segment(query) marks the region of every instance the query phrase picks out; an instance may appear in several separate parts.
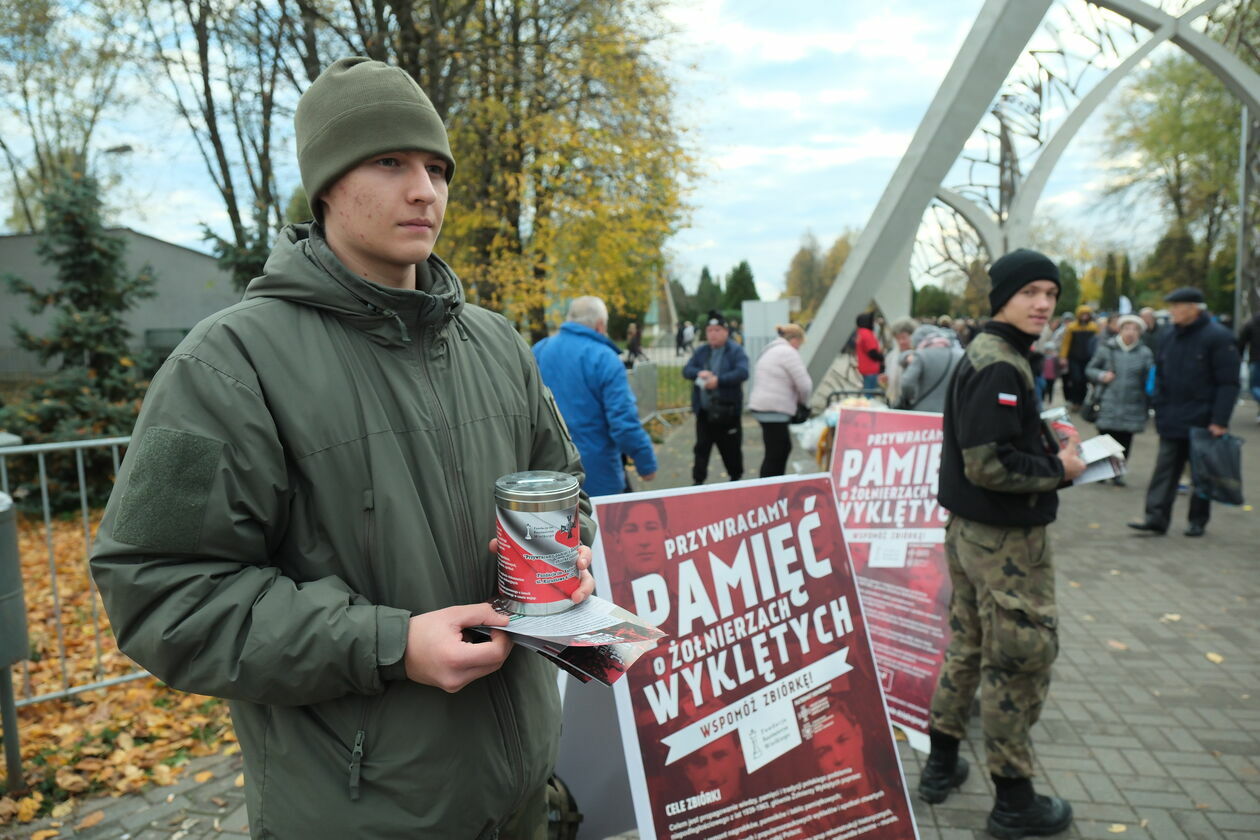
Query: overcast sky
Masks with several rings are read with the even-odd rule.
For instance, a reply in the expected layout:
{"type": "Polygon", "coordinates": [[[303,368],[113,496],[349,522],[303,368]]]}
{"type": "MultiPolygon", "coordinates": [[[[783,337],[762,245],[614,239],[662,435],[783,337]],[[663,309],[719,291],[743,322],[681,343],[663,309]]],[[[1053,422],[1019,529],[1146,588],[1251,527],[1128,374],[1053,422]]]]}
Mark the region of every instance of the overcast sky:
{"type": "MultiPolygon", "coordinates": [[[[721,277],[743,258],[749,260],[762,297],[778,298],[788,264],[806,231],[812,231],[824,249],[845,229],[864,226],[982,5],[982,0],[883,0],[872,4],[818,0],[766,3],[762,0],[678,0],[670,16],[680,31],[669,49],[681,122],[690,127],[704,174],[691,195],[692,223],[669,243],[675,270],[688,288],[694,288],[703,265],[721,277]]],[[[122,165],[129,196],[118,204],[142,208],[123,213],[120,222],[156,236],[202,249],[197,221],[225,230],[225,215],[191,139],[177,120],[142,119],[112,128],[102,144],[129,143],[136,149],[122,165]]],[[[1048,186],[1041,206],[1072,223],[1094,201],[1102,176],[1096,117],[1075,141],[1048,186]]],[[[286,192],[297,182],[296,166],[290,166],[281,183],[286,192]]]]}

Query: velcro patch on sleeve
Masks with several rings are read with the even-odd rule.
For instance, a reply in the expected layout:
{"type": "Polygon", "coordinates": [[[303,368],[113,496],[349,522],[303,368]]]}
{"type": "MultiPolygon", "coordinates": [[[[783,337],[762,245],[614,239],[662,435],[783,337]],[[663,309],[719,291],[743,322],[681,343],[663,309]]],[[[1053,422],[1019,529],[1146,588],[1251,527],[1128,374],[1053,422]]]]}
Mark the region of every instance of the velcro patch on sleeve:
{"type": "Polygon", "coordinates": [[[124,495],[121,501],[112,537],[118,541],[159,551],[192,552],[198,548],[210,490],[224,444],[214,439],[170,428],[152,427],[146,430],[139,444],[124,495]]]}

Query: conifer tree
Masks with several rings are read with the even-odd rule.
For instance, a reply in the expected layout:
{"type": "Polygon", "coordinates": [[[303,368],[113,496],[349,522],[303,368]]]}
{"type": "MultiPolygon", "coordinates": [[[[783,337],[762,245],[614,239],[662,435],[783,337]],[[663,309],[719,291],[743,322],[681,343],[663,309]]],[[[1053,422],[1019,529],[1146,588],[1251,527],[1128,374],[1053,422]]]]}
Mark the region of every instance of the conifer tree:
{"type": "Polygon", "coordinates": [[[754,281],[752,270],[747,261],[743,260],[734,268],[728,276],[724,298],[724,309],[737,311],[741,310],[742,303],[747,300],[760,300],[754,281]]]}
{"type": "MultiPolygon", "coordinates": [[[[31,389],[27,399],[0,409],[0,429],[17,435],[28,444],[129,434],[134,424],[146,385],[136,374],[143,361],[127,346],[131,335],[123,315],[141,300],[155,295],[150,268],[146,266],[138,275],[129,276],[124,261],[125,241],[103,228],[98,182],[80,173],[71,173],[57,179],[44,199],[44,230],[36,252],[55,272],[46,288],[7,274],[5,279],[12,293],[26,298],[32,315],[54,310],[49,331],[40,337],[14,322],[13,329],[19,346],[33,353],[42,364],[54,363],[58,371],[31,389]]],[[[77,505],[77,482],[72,456],[65,456],[66,464],[50,458],[49,489],[55,507],[77,505]]],[[[99,500],[108,492],[112,458],[102,451],[88,461],[90,496],[99,500]]],[[[32,488],[33,475],[24,475],[20,465],[10,473],[17,473],[18,497],[32,488]]]]}

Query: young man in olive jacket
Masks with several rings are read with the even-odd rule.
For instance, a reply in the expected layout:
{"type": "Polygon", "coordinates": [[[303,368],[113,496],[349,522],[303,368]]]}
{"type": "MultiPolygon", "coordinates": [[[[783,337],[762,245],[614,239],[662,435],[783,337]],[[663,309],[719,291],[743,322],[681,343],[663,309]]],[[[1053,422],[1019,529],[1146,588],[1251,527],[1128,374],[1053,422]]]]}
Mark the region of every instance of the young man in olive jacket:
{"type": "MultiPolygon", "coordinates": [[[[581,478],[579,459],[525,343],[501,316],[465,303],[459,279],[434,253],[455,165],[442,121],[419,86],[399,68],[352,57],[331,65],[301,97],[295,119],[300,171],[317,221],[287,228],[242,302],[199,323],[160,370],[150,388],[94,546],[92,567],[122,651],[176,688],[228,698],[243,753],[251,834],[257,838],[546,837],[545,788],[556,754],[560,724],[555,668],[499,631],[483,644],[466,641],[466,628],[508,623],[486,603],[496,592],[494,480],[526,468],[560,470],[581,478]]],[[[580,600],[593,589],[582,550],[580,600]]]]}
{"type": "Polygon", "coordinates": [[[1064,800],[1035,794],[1032,783],[1033,759],[1028,730],[1038,718],[1049,686],[1051,664],[1058,652],[1053,566],[1046,526],[1057,517],[1057,487],[1084,471],[1075,437],[1055,454],[1048,452],[1041,431],[1038,400],[1029,356],[1056,304],[1060,288],[1056,264],[1038,252],[1020,249],[997,260],[990,269],[992,319],[973,340],[954,374],[945,403],[939,500],[952,514],[946,528],[946,546],[953,590],[950,608],[951,637],[931,705],[931,749],[918,789],[925,801],[939,803],[968,776],[967,762],[958,754],[975,692],[979,687],[987,763],[997,794],[986,826],[999,839],[1058,833],[1071,823],[1072,809],[1064,800]]]}

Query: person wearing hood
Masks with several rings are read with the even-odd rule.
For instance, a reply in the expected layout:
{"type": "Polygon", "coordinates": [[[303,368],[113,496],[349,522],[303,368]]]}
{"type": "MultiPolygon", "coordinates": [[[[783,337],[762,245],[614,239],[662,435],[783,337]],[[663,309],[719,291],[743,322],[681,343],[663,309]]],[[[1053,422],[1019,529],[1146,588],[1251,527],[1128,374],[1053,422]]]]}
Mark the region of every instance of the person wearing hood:
{"type": "MultiPolygon", "coordinates": [[[[1091,381],[1102,387],[1101,408],[1096,424],[1100,434],[1109,434],[1124,447],[1124,459],[1129,460],[1133,435],[1144,430],[1148,417],[1148,400],[1145,390],[1147,376],[1154,361],[1152,352],[1141,340],[1146,325],[1139,316],[1130,314],[1118,317],[1118,333],[1105,341],[1095,354],[1085,372],[1091,381]]],[[[1124,476],[1116,476],[1111,482],[1117,486],[1125,486],[1124,476]]]]}
{"type": "MultiPolygon", "coordinates": [[[[250,831],[254,838],[438,837],[515,838],[545,833],[547,787],[561,727],[555,668],[495,628],[486,641],[465,631],[509,623],[488,602],[497,592],[495,479],[520,470],[554,470],[582,478],[580,459],[526,344],[502,316],[466,303],[459,279],[434,253],[456,167],[441,118],[414,79],[397,67],[355,56],[334,62],[303,93],[294,114],[299,168],[316,220],[285,228],[243,301],[200,322],[163,364],[148,392],[92,550],[91,567],[122,651],[174,688],[228,699],[242,752],[250,831]]],[[[577,603],[593,590],[587,549],[579,549],[577,603]]],[[[593,535],[588,497],[579,502],[584,542],[593,535]]]]}
{"type": "Polygon", "coordinates": [[[617,347],[607,335],[608,311],[604,300],[593,295],[575,298],[570,305],[566,321],[555,334],[536,343],[533,348],[544,382],[550,389],[578,448],[586,475],[583,489],[591,496],[617,494],[629,491],[629,484],[622,463],[623,457],[631,459],[640,478],[651,482],[658,467],[651,440],[640,422],[636,400],[617,347]]]}
{"type": "Polygon", "coordinates": [[[922,325],[912,334],[911,343],[914,349],[909,356],[909,362],[901,378],[899,409],[941,413],[944,409],[949,380],[964,352],[962,348],[946,330],[930,325],[922,325]]]}
{"type": "Polygon", "coordinates": [[[856,319],[855,352],[858,371],[862,378],[863,390],[868,396],[879,393],[879,374],[883,368],[884,356],[881,343],[874,330],[875,316],[873,312],[866,312],[858,315],[856,319]]]}
{"type": "Polygon", "coordinates": [[[1098,325],[1094,320],[1092,310],[1086,305],[1077,306],[1075,320],[1069,325],[1062,338],[1059,353],[1066,366],[1063,389],[1072,411],[1078,411],[1084,400],[1088,382],[1085,371],[1091,358],[1090,342],[1098,334],[1098,325]]]}

